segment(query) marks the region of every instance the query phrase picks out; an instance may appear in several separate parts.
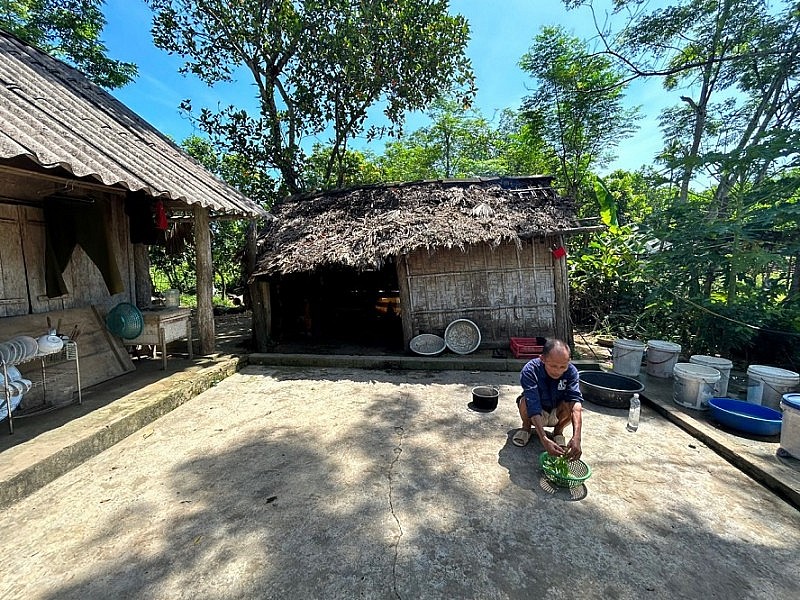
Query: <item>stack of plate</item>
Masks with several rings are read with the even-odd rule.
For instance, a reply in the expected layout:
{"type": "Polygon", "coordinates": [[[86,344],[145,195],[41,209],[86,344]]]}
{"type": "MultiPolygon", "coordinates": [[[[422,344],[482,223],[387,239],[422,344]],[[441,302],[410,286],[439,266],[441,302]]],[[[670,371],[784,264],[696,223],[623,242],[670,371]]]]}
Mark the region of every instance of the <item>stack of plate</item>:
{"type": "Polygon", "coordinates": [[[36,357],[40,350],[37,340],[29,336],[18,336],[4,342],[0,342],[0,362],[4,362],[7,365],[13,365],[26,362],[36,357]]]}

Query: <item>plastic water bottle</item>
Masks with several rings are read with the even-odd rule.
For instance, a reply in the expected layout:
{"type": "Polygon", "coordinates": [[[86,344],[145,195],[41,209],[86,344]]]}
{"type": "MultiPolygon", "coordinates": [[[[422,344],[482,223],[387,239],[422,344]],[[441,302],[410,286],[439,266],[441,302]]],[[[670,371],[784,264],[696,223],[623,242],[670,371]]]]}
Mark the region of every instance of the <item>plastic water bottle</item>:
{"type": "Polygon", "coordinates": [[[631,432],[637,431],[639,423],[641,403],[638,393],[634,393],[630,400],[629,416],[628,417],[627,430],[631,432]]]}

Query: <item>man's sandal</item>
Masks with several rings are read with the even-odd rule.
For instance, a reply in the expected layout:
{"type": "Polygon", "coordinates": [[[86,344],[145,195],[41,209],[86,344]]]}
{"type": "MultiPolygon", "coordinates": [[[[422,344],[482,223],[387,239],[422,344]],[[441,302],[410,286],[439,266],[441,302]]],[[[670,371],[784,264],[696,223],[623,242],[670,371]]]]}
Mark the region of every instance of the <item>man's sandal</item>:
{"type": "Polygon", "coordinates": [[[519,447],[523,447],[527,445],[531,437],[531,432],[523,429],[519,429],[514,435],[512,439],[513,444],[519,447]]]}

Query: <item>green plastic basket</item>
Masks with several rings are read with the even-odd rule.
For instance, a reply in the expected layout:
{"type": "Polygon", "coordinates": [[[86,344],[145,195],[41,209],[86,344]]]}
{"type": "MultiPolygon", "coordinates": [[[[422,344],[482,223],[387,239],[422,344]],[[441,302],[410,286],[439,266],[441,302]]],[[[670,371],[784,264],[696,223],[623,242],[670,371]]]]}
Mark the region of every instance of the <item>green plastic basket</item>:
{"type": "Polygon", "coordinates": [[[140,335],[144,326],[144,321],[142,313],[135,305],[128,303],[120,303],[113,308],[108,314],[106,318],[106,325],[109,331],[115,335],[124,339],[133,339],[140,335]]]}
{"type": "Polygon", "coordinates": [[[555,485],[560,487],[573,488],[583,484],[591,475],[591,468],[580,459],[572,460],[568,461],[569,475],[559,474],[547,460],[549,454],[545,451],[540,454],[539,459],[539,464],[547,479],[555,485]]]}

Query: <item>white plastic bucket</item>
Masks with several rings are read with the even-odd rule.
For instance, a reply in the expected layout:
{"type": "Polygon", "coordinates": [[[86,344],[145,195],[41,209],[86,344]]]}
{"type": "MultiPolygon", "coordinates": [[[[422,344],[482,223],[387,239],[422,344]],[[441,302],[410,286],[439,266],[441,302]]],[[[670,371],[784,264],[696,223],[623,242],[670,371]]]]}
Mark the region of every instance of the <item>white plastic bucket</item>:
{"type": "Polygon", "coordinates": [[[673,399],[675,403],[697,410],[708,410],[708,400],[714,396],[714,389],[721,376],[720,372],[714,368],[692,363],[675,363],[674,368],[673,399]]]}
{"type": "Polygon", "coordinates": [[[651,376],[662,378],[668,378],[673,376],[673,369],[678,360],[678,356],[681,350],[681,346],[672,342],[657,340],[649,340],[647,346],[647,358],[646,373],[651,376]]]}
{"type": "Polygon", "coordinates": [[[164,292],[165,302],[165,307],[178,307],[180,302],[180,291],[176,289],[168,289],[164,292]]]}
{"type": "Polygon", "coordinates": [[[726,397],[727,393],[731,368],[732,370],[732,361],[723,358],[705,355],[692,355],[689,360],[690,363],[703,365],[717,369],[720,373],[721,377],[715,388],[714,393],[715,397],[726,397]]]}
{"type": "Polygon", "coordinates": [[[613,372],[621,375],[635,377],[639,375],[643,356],[645,348],[645,344],[636,340],[616,339],[614,343],[612,351],[613,372]]]}
{"type": "Polygon", "coordinates": [[[747,402],[757,404],[778,410],[781,399],[783,395],[793,391],[800,383],[800,374],[780,368],[763,365],[750,365],[747,370],[748,377],[747,396],[747,402]]]}
{"type": "Polygon", "coordinates": [[[780,406],[783,410],[780,440],[780,447],[794,457],[800,459],[800,394],[784,394],[780,406]]]}

